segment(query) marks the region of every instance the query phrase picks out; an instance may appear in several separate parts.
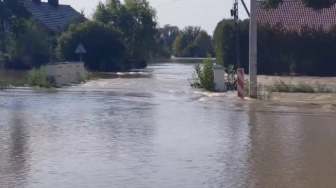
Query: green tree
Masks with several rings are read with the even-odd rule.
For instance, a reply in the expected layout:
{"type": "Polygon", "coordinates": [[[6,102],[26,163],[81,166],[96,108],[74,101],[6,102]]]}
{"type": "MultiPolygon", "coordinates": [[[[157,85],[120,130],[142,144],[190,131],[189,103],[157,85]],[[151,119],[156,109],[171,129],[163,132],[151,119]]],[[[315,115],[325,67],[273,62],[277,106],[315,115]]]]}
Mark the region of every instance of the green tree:
{"type": "Polygon", "coordinates": [[[87,52],[82,59],[84,59],[86,68],[96,71],[117,71],[127,69],[129,68],[128,62],[126,58],[126,48],[122,40],[122,35],[120,31],[119,31],[111,25],[107,25],[100,22],[92,21],[88,21],[83,23],[72,24],[67,32],[63,33],[58,40],[58,45],[56,49],[57,58],[61,60],[72,61],[79,61],[79,55],[74,53],[78,45],[78,44],[82,43],[87,52]]]}
{"type": "Polygon", "coordinates": [[[188,43],[186,38],[185,35],[181,34],[180,35],[176,37],[173,44],[173,49],[172,47],[173,53],[174,55],[179,57],[187,56],[190,54],[184,54],[184,50],[188,47],[188,43]]]}
{"type": "Polygon", "coordinates": [[[230,64],[234,64],[235,60],[235,55],[236,55],[235,51],[235,47],[236,45],[234,39],[235,39],[234,30],[234,21],[231,19],[224,19],[218,23],[215,29],[214,34],[214,43],[213,45],[215,50],[217,63],[221,65],[230,64]]]}
{"type": "Polygon", "coordinates": [[[3,31],[4,31],[4,26],[5,20],[9,22],[10,22],[13,17],[18,18],[22,18],[29,19],[31,16],[31,14],[25,6],[26,0],[0,0],[0,51],[4,51],[5,49],[4,35],[5,35],[3,31]]]}
{"type": "Polygon", "coordinates": [[[2,21],[6,19],[10,19],[12,16],[16,16],[20,18],[30,18],[31,14],[28,10],[26,6],[26,0],[1,0],[0,3],[0,19],[2,19],[2,21]]]}
{"type": "Polygon", "coordinates": [[[178,27],[176,26],[172,26],[168,24],[166,25],[164,25],[164,27],[159,29],[160,35],[160,39],[161,37],[164,46],[169,49],[170,52],[172,52],[172,49],[174,41],[176,38],[180,33],[180,31],[178,27]]]}
{"type": "Polygon", "coordinates": [[[49,50],[50,46],[48,42],[48,38],[42,28],[37,24],[29,20],[25,20],[20,23],[24,29],[21,34],[12,35],[8,35],[6,43],[6,54],[5,52],[6,62],[5,67],[11,69],[25,69],[36,68],[49,62],[49,50]]]}
{"type": "Polygon", "coordinates": [[[176,37],[173,44],[173,53],[175,56],[184,57],[193,57],[198,56],[197,53],[197,47],[194,42],[195,42],[196,37],[198,36],[201,31],[201,28],[198,26],[186,26],[186,27],[182,29],[179,36],[176,37]]]}
{"type": "Polygon", "coordinates": [[[200,32],[197,37],[196,37],[194,42],[196,49],[195,55],[197,55],[199,57],[206,57],[207,54],[213,55],[214,54],[213,50],[212,39],[210,35],[205,31],[203,30],[204,31],[200,31],[200,32]]]}
{"type": "Polygon", "coordinates": [[[125,3],[121,3],[120,0],[107,0],[105,4],[101,3],[98,5],[96,11],[93,16],[94,20],[102,22],[106,24],[112,25],[118,29],[122,32],[125,43],[129,51],[131,57],[135,59],[150,59],[153,55],[156,46],[157,40],[156,40],[159,33],[157,28],[156,11],[149,4],[148,0],[125,0],[125,3]]]}

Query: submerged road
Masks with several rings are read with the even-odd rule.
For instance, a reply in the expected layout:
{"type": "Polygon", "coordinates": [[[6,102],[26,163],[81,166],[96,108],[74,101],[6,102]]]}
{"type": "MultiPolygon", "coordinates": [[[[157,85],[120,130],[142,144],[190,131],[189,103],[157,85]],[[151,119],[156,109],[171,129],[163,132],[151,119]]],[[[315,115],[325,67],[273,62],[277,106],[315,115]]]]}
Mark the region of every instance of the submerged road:
{"type": "Polygon", "coordinates": [[[152,76],[140,78],[124,78],[96,80],[83,85],[71,87],[52,92],[23,91],[13,90],[0,93],[0,188],[7,188],[104,188],[108,187],[123,188],[253,188],[269,187],[276,188],[290,187],[301,188],[334,187],[336,183],[336,115],[333,107],[318,105],[284,105],[262,101],[239,100],[233,93],[220,94],[204,92],[190,88],[187,78],[191,78],[193,69],[191,64],[164,63],[151,65],[152,76]]]}

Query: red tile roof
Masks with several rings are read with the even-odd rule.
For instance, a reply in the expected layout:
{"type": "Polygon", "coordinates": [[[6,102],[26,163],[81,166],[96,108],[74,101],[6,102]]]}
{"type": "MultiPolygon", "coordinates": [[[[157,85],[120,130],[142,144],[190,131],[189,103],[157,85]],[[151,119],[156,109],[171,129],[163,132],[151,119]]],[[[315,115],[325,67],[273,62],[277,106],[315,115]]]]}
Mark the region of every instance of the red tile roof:
{"type": "Polygon", "coordinates": [[[260,1],[257,2],[257,17],[258,23],[265,25],[269,24],[273,26],[279,24],[290,30],[294,30],[299,31],[302,26],[307,26],[311,28],[316,28],[316,29],[320,28],[324,30],[328,30],[332,25],[336,25],[336,5],[334,5],[330,8],[319,10],[315,10],[311,8],[304,7],[299,1],[295,0],[284,0],[283,4],[279,5],[279,7],[275,9],[264,9],[262,6],[262,2],[260,1]]]}

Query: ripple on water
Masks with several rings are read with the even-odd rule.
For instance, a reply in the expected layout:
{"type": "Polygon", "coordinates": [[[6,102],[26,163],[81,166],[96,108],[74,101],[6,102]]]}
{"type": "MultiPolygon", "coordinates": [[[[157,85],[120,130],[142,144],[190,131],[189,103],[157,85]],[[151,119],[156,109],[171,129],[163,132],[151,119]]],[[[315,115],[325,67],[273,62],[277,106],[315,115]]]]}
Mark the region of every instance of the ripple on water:
{"type": "Polygon", "coordinates": [[[333,187],[336,183],[334,176],[336,151],[334,145],[336,138],[335,116],[331,115],[336,108],[333,104],[314,105],[259,101],[237,99],[235,93],[208,93],[190,89],[185,75],[192,75],[192,65],[180,64],[164,64],[153,68],[153,78],[122,79],[106,79],[93,81],[83,85],[60,89],[51,93],[28,91],[8,91],[0,94],[0,187],[54,188],[82,187],[80,188],[125,187],[135,188],[152,187],[168,188],[241,187],[280,187],[333,187]]]}

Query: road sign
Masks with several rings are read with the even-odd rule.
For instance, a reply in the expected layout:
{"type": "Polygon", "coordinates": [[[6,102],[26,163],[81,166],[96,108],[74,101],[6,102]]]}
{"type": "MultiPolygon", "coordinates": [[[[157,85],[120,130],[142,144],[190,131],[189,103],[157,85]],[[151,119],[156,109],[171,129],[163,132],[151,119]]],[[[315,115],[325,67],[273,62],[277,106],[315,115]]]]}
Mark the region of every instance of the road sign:
{"type": "Polygon", "coordinates": [[[82,54],[85,53],[86,53],[86,51],[82,44],[79,44],[75,52],[75,53],[80,54],[80,62],[82,62],[82,54]]]}
{"type": "Polygon", "coordinates": [[[86,51],[82,44],[79,44],[75,52],[75,53],[79,54],[77,53],[83,54],[81,53],[86,53],[86,51]]]}

